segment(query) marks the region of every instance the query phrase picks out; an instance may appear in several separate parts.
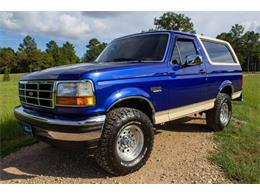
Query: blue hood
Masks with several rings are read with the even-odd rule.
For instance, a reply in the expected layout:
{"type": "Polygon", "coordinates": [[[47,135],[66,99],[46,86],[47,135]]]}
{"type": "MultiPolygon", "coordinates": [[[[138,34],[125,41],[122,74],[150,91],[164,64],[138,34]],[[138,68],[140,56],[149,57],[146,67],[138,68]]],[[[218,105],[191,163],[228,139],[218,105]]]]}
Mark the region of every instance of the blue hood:
{"type": "Polygon", "coordinates": [[[99,64],[91,63],[93,64],[88,63],[60,66],[39,71],[28,74],[22,77],[21,80],[71,80],[90,79],[98,81],[104,80],[132,78],[151,76],[158,76],[168,71],[166,66],[160,67],[162,68],[157,68],[156,65],[163,65],[163,63],[155,62],[136,63],[124,62],[118,63],[107,63],[99,64]]]}
{"type": "Polygon", "coordinates": [[[59,66],[55,67],[46,69],[44,70],[34,72],[26,75],[21,78],[21,80],[75,80],[82,79],[82,76],[87,73],[94,72],[99,72],[102,70],[107,70],[117,68],[127,67],[137,65],[136,63],[109,63],[105,64],[85,63],[81,63],[83,64],[78,64],[59,66]]]}

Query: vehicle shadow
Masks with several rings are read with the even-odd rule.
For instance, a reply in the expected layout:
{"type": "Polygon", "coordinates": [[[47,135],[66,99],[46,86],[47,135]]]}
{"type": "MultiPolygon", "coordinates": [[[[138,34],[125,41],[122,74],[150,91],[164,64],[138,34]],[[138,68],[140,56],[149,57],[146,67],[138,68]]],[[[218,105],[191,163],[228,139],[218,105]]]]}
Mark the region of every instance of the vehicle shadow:
{"type": "Polygon", "coordinates": [[[192,133],[201,132],[212,132],[212,130],[210,130],[206,124],[205,117],[198,117],[188,116],[186,117],[172,121],[165,123],[162,125],[157,126],[156,130],[157,129],[163,130],[165,131],[178,132],[188,132],[192,133]]]}
{"type": "Polygon", "coordinates": [[[5,161],[5,158],[1,160],[1,167],[0,178],[1,180],[20,179],[29,179],[35,177],[44,176],[55,177],[78,178],[97,178],[112,177],[110,175],[98,167],[94,160],[92,156],[89,155],[87,151],[82,150],[78,151],[64,150],[59,148],[55,148],[51,146],[44,143],[39,143],[34,145],[27,148],[29,151],[29,148],[35,148],[30,152],[21,150],[20,154],[19,151],[15,153],[15,158],[5,161]]]}
{"type": "MultiPolygon", "coordinates": [[[[92,157],[88,155],[87,151],[73,151],[63,150],[55,148],[43,143],[39,143],[32,146],[24,148],[2,159],[1,160],[1,167],[0,178],[3,182],[4,180],[17,179],[21,180],[24,179],[29,179],[35,177],[47,176],[50,177],[79,178],[91,179],[98,178],[109,178],[114,176],[109,174],[104,171],[97,165],[92,157]]],[[[163,125],[158,126],[158,131],[155,132],[159,133],[164,131],[179,132],[189,132],[193,133],[200,132],[209,132],[207,126],[201,122],[201,118],[197,119],[200,120],[198,123],[193,117],[188,117],[174,121],[166,123],[163,125]]]]}

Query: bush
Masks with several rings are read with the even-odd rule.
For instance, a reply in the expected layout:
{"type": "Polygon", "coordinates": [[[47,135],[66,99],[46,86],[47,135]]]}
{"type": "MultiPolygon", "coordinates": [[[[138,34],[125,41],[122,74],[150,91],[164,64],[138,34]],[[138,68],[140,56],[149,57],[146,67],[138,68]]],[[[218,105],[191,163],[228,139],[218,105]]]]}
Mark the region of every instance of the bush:
{"type": "Polygon", "coordinates": [[[3,78],[3,81],[10,81],[10,74],[9,76],[10,72],[8,67],[5,67],[3,78]]]}

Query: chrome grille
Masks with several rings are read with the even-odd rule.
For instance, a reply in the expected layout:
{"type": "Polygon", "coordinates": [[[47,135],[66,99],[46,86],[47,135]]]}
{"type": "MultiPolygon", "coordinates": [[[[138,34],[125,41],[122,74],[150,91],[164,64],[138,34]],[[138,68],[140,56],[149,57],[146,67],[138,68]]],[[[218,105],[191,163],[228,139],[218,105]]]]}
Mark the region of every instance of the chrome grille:
{"type": "Polygon", "coordinates": [[[19,97],[22,104],[40,107],[50,108],[54,108],[54,82],[48,81],[20,81],[19,84],[19,97]]]}

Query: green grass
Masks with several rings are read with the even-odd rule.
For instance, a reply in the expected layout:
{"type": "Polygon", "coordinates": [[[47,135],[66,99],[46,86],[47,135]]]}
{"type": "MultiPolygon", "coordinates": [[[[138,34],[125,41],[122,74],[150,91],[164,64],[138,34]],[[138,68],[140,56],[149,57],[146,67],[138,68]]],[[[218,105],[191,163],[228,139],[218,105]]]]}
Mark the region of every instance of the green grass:
{"type": "Polygon", "coordinates": [[[243,94],[244,100],[243,102],[233,102],[233,115],[232,120],[228,127],[224,131],[220,132],[216,132],[214,135],[214,140],[217,145],[217,151],[210,156],[210,160],[214,163],[222,168],[226,176],[232,180],[239,183],[260,183],[260,74],[256,75],[248,75],[244,76],[243,94]]]}
{"type": "Polygon", "coordinates": [[[4,156],[17,149],[23,146],[35,143],[35,140],[29,137],[23,135],[23,131],[21,127],[18,125],[13,113],[14,107],[18,105],[19,105],[18,90],[18,81],[21,75],[23,74],[11,74],[10,77],[10,81],[6,82],[2,82],[3,75],[0,75],[0,131],[1,145],[0,156],[4,156]]]}

